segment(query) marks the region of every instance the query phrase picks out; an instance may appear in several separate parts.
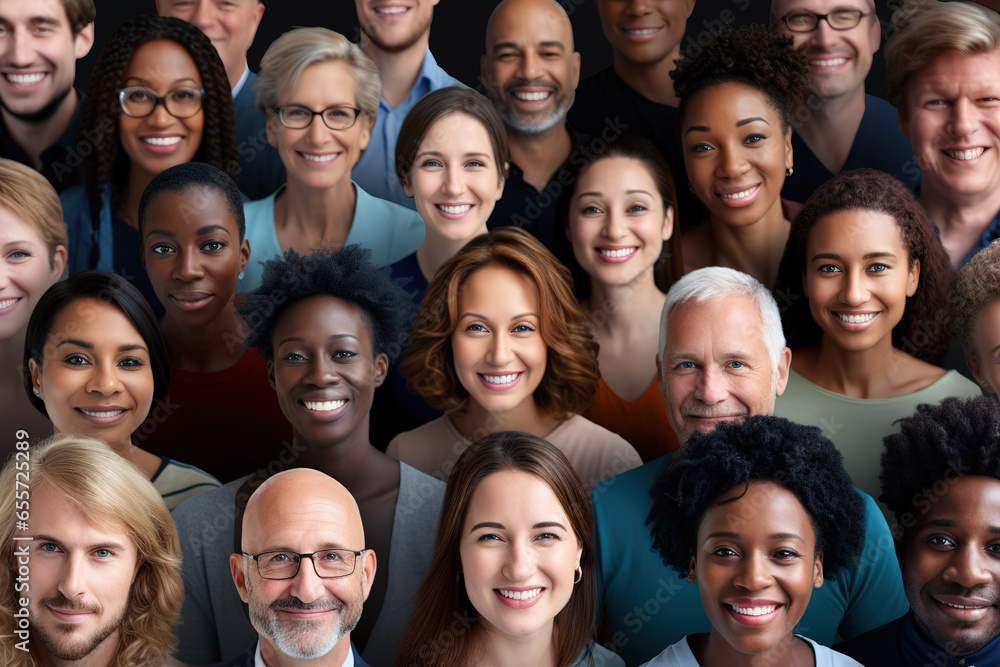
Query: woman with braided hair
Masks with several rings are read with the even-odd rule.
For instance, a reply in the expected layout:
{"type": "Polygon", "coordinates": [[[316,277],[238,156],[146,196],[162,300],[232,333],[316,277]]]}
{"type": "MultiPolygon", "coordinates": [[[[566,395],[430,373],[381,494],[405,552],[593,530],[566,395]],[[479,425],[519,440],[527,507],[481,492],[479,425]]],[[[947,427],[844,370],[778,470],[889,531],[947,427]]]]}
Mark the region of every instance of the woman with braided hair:
{"type": "Polygon", "coordinates": [[[83,184],[61,195],[70,240],[70,273],[89,268],[126,272],[154,308],[159,307],[139,259],[138,210],[141,194],[152,178],[169,167],[192,161],[208,163],[227,172],[236,181],[239,172],[231,94],[224,66],[209,38],[191,24],[172,18],[144,15],[122,25],[108,41],[95,64],[81,120],[81,135],[91,143],[80,149],[84,162],[83,184]]]}
{"type": "Polygon", "coordinates": [[[730,267],[752,275],[767,286],[773,286],[790,224],[780,198],[781,189],[793,166],[790,123],[792,109],[799,105],[809,84],[809,72],[804,54],[792,50],[792,39],[768,32],[761,26],[749,26],[738,29],[724,28],[681,54],[677,69],[671,73],[680,102],[678,130],[691,190],[707,208],[706,220],[681,235],[686,272],[707,266],[730,267]]]}

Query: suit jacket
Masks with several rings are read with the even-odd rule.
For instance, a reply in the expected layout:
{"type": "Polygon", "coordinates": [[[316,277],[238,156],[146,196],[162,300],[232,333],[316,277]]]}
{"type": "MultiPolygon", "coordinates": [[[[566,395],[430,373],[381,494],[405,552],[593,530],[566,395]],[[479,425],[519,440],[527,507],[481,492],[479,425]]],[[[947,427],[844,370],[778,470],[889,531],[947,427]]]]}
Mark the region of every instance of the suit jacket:
{"type": "Polygon", "coordinates": [[[237,139],[237,145],[241,174],[238,185],[241,192],[251,200],[261,199],[271,194],[286,181],[285,169],[275,148],[268,143],[265,129],[266,117],[255,108],[255,89],[256,75],[251,71],[244,85],[233,101],[237,139]]]}
{"type": "MultiPolygon", "coordinates": [[[[255,657],[257,645],[256,643],[247,648],[242,654],[229,661],[225,661],[212,666],[213,667],[255,667],[255,657]]],[[[367,663],[362,660],[353,643],[351,643],[351,650],[353,654],[355,667],[370,667],[367,663]]]]}

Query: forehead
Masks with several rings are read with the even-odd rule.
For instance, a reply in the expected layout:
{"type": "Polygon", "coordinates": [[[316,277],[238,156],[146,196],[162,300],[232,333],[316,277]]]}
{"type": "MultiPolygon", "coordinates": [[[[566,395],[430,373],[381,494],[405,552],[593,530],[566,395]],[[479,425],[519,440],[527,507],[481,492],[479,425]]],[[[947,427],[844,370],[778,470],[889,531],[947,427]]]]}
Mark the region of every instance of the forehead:
{"type": "Polygon", "coordinates": [[[496,521],[511,529],[517,524],[530,526],[543,521],[557,521],[568,529],[572,529],[566,512],[555,493],[546,481],[536,475],[520,470],[506,470],[488,475],[476,488],[470,500],[466,518],[466,530],[481,521],[496,521]]]}
{"type": "Polygon", "coordinates": [[[741,121],[753,118],[761,118],[773,128],[781,129],[782,119],[774,107],[774,102],[764,93],[744,83],[733,81],[729,81],[715,85],[710,85],[696,92],[687,106],[682,122],[682,131],[686,132],[691,126],[707,126],[713,131],[737,129],[741,132],[749,132],[744,126],[736,126],[741,121]]]}
{"type": "Polygon", "coordinates": [[[237,224],[229,209],[227,196],[217,188],[196,184],[191,184],[180,189],[161,191],[150,204],[147,210],[146,232],[152,223],[161,228],[175,230],[199,227],[205,224],[225,224],[232,232],[237,233],[237,224]]]}
{"type": "Polygon", "coordinates": [[[816,538],[811,518],[799,498],[789,490],[771,482],[757,482],[745,487],[742,483],[730,489],[711,502],[698,529],[698,538],[701,542],[714,532],[734,532],[742,537],[794,534],[802,538],[809,545],[815,545],[816,538]]]}
{"type": "Polygon", "coordinates": [[[137,339],[142,344],[141,335],[122,310],[115,305],[90,298],[78,298],[64,305],[53,320],[49,335],[54,337],[55,342],[93,333],[98,328],[104,335],[84,342],[108,343],[116,346],[119,341],[137,339]]]}
{"type": "Polygon", "coordinates": [[[486,35],[487,55],[495,48],[506,44],[521,47],[530,47],[545,43],[556,43],[562,45],[567,52],[571,51],[573,39],[571,26],[564,14],[547,2],[527,0],[506,5],[490,19],[486,35]]]}
{"type": "Polygon", "coordinates": [[[521,272],[498,266],[486,266],[475,271],[465,279],[459,290],[459,311],[474,309],[481,315],[491,315],[482,311],[489,309],[498,313],[524,314],[525,307],[538,315],[539,303],[538,288],[531,277],[521,272]]]}
{"type": "Polygon", "coordinates": [[[324,340],[344,334],[355,337],[368,347],[371,348],[371,334],[364,311],[356,304],[330,295],[318,295],[299,300],[288,307],[279,317],[274,327],[273,344],[278,346],[284,338],[291,337],[313,340],[317,339],[324,340]]]}
{"type": "Polygon", "coordinates": [[[0,0],[0,21],[11,22],[26,22],[40,20],[57,23],[68,23],[68,17],[62,2],[58,0],[0,0]]]}
{"type": "Polygon", "coordinates": [[[288,492],[278,495],[272,494],[255,508],[248,516],[242,538],[244,547],[253,551],[288,549],[303,553],[329,548],[346,548],[357,550],[364,547],[362,534],[356,518],[333,496],[315,492],[288,492]]]}
{"type": "Polygon", "coordinates": [[[80,509],[77,504],[49,484],[44,484],[31,494],[31,529],[34,534],[55,540],[65,547],[84,547],[105,544],[116,543],[130,549],[134,549],[134,544],[123,525],[100,525],[92,522],[80,509]]]}
{"type": "Polygon", "coordinates": [[[176,80],[191,78],[197,85],[201,85],[200,72],[193,58],[181,44],[169,39],[157,39],[138,45],[133,51],[123,73],[123,77],[144,79],[152,83],[168,83],[176,80]]]}
{"type": "Polygon", "coordinates": [[[711,301],[698,301],[691,299],[675,306],[668,316],[665,356],[681,356],[710,359],[735,355],[742,357],[767,357],[767,349],[763,339],[763,327],[759,310],[752,300],[744,296],[734,295],[711,301]]]}
{"type": "Polygon", "coordinates": [[[911,75],[907,82],[908,89],[930,88],[951,91],[975,91],[983,89],[994,92],[1000,82],[1000,47],[991,51],[967,54],[954,50],[947,50],[933,57],[911,75]]]}
{"type": "Polygon", "coordinates": [[[990,477],[974,475],[962,476],[960,468],[952,468],[943,472],[942,478],[923,491],[914,504],[916,522],[911,532],[932,530],[938,527],[952,528],[959,532],[991,534],[995,538],[1000,537],[1000,480],[990,477]]]}
{"type": "Polygon", "coordinates": [[[864,12],[875,12],[874,2],[870,0],[773,0],[771,6],[771,13],[776,19],[784,16],[790,12],[799,10],[810,11],[817,14],[827,14],[841,9],[860,10],[864,12]]]}

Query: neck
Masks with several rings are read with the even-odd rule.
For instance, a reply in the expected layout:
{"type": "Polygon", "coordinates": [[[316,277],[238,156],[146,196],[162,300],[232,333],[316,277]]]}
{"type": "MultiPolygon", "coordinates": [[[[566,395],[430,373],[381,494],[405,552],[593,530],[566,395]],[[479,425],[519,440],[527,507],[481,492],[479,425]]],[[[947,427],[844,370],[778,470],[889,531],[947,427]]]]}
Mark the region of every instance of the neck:
{"type": "Polygon", "coordinates": [[[478,439],[480,433],[491,433],[501,431],[519,431],[545,438],[562,421],[539,409],[533,398],[527,398],[511,410],[500,412],[489,411],[473,400],[469,399],[463,408],[451,413],[451,419],[460,433],[472,440],[478,439]]]}
{"type": "Polygon", "coordinates": [[[0,116],[9,136],[25,151],[35,169],[42,169],[41,153],[55,144],[67,129],[75,112],[79,99],[77,91],[73,88],[58,105],[53,115],[43,122],[32,122],[24,120],[10,113],[5,109],[0,108],[0,116]]]}
{"type": "Polygon", "coordinates": [[[864,399],[883,397],[886,392],[883,390],[889,378],[898,377],[900,364],[903,360],[902,353],[892,346],[891,335],[887,335],[879,343],[868,349],[857,351],[846,350],[829,341],[825,335],[819,345],[813,372],[817,384],[830,391],[853,398],[864,399]]]}
{"type": "Polygon", "coordinates": [[[678,45],[667,57],[654,64],[638,64],[630,62],[615,52],[613,63],[614,70],[623,81],[631,88],[647,99],[657,103],[673,107],[679,106],[679,98],[676,96],[669,73],[675,69],[674,61],[679,58],[680,46],[678,45]]]}
{"type": "Polygon", "coordinates": [[[797,123],[793,117],[793,126],[806,143],[811,146],[826,136],[837,136],[850,147],[856,135],[865,111],[865,96],[863,86],[854,91],[840,96],[825,98],[818,93],[810,91],[806,103],[810,113],[804,121],[797,123]]]}
{"type": "Polygon", "coordinates": [[[757,654],[748,654],[736,650],[713,630],[705,642],[702,650],[696,653],[699,664],[710,665],[728,665],[734,667],[811,667],[816,664],[811,648],[806,642],[790,634],[768,651],[757,654]]]}
{"type": "Polygon", "coordinates": [[[783,217],[780,198],[776,198],[772,206],[761,220],[748,226],[735,227],[727,224],[713,217],[709,219],[713,249],[713,265],[732,267],[749,274],[771,289],[776,282],[778,267],[789,235],[790,223],[783,217]]]}
{"type": "Polygon", "coordinates": [[[507,127],[512,162],[523,171],[524,180],[540,191],[544,189],[552,175],[569,157],[572,150],[573,142],[570,131],[564,122],[559,122],[543,133],[531,134],[521,134],[507,127]]]}
{"type": "Polygon", "coordinates": [[[73,661],[62,660],[49,655],[43,650],[36,649],[31,653],[37,658],[39,667],[107,667],[112,665],[119,642],[119,633],[117,629],[90,653],[82,659],[73,661]]]}
{"type": "Polygon", "coordinates": [[[235,88],[239,82],[248,67],[245,57],[241,62],[226,66],[226,72],[231,90],[235,88]]]}
{"type": "Polygon", "coordinates": [[[274,646],[271,641],[263,637],[259,637],[261,655],[266,667],[301,667],[307,665],[311,667],[342,667],[350,652],[350,635],[346,634],[334,647],[330,652],[323,656],[310,660],[299,660],[289,657],[274,646]]]}
{"type": "Polygon", "coordinates": [[[373,489],[378,488],[385,477],[387,467],[394,466],[398,467],[398,462],[382,453],[373,446],[368,439],[369,421],[367,416],[348,438],[335,442],[312,443],[296,431],[293,436],[292,454],[296,457],[292,467],[313,468],[333,477],[343,484],[359,502],[370,495],[373,489]]]}
{"type": "Polygon", "coordinates": [[[161,328],[166,344],[170,361],[176,366],[185,370],[199,372],[207,372],[223,370],[230,367],[243,356],[247,349],[242,341],[246,339],[247,331],[235,314],[234,295],[230,295],[227,306],[216,319],[199,327],[194,327],[181,323],[166,314],[161,322],[161,328]]]}
{"type": "Polygon", "coordinates": [[[486,630],[487,637],[483,637],[481,642],[483,654],[482,658],[475,663],[478,667],[522,667],[526,665],[541,667],[556,667],[556,653],[554,627],[554,621],[550,621],[547,625],[528,636],[512,636],[492,629],[486,630]]]}
{"type": "Polygon", "coordinates": [[[590,296],[583,305],[593,331],[606,330],[605,336],[627,340],[648,335],[649,331],[658,331],[661,312],[666,295],[657,288],[654,281],[653,270],[651,268],[626,285],[607,285],[592,278],[590,282],[591,288],[590,296]]]}
{"type": "Polygon", "coordinates": [[[460,239],[449,239],[442,236],[430,226],[426,226],[426,239],[416,252],[417,263],[422,274],[429,282],[444,263],[460,251],[471,239],[488,232],[485,220],[480,228],[471,237],[460,239]]]}
{"type": "Polygon", "coordinates": [[[383,86],[382,98],[390,108],[395,108],[407,98],[418,78],[429,43],[429,29],[410,45],[398,51],[388,51],[381,48],[365,33],[361,32],[360,43],[361,48],[375,63],[382,77],[383,86]]]}
{"type": "Polygon", "coordinates": [[[322,239],[347,235],[353,220],[357,196],[349,177],[344,179],[331,188],[320,190],[306,186],[294,179],[289,179],[286,189],[278,195],[275,205],[275,222],[304,233],[320,233],[322,239]]]}
{"type": "Polygon", "coordinates": [[[982,230],[989,226],[1000,210],[1000,188],[965,196],[958,194],[935,180],[925,177],[921,185],[920,200],[931,219],[943,233],[953,229],[974,228],[982,230]]]}

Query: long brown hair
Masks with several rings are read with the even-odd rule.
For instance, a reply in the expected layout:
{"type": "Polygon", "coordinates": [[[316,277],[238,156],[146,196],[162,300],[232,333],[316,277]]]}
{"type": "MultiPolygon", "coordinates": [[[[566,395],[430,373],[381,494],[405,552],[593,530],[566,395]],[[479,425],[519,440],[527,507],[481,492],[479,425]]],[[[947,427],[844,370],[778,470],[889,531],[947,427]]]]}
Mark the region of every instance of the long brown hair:
{"type": "Polygon", "coordinates": [[[597,591],[592,509],[581,479],[563,453],[545,440],[525,433],[507,431],[491,434],[473,443],[460,457],[447,485],[431,564],[420,588],[415,606],[395,659],[395,667],[425,667],[463,665],[473,662],[482,631],[477,615],[457,574],[462,569],[459,546],[469,504],[480,483],[491,474],[506,471],[522,471],[536,476],[546,483],[559,501],[582,548],[581,561],[582,576],[566,606],[555,616],[554,627],[558,667],[568,667],[591,639],[596,625],[597,591]]]}

